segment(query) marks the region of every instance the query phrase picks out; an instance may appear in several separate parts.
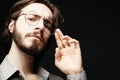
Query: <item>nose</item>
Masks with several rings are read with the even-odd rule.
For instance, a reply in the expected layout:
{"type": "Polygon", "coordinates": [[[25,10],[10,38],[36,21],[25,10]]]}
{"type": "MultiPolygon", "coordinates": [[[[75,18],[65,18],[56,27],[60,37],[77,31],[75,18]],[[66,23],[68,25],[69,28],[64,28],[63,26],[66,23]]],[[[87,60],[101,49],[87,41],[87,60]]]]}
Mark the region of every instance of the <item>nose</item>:
{"type": "Polygon", "coordinates": [[[39,23],[37,24],[35,28],[38,29],[43,29],[44,27],[44,20],[40,19],[39,23]]]}

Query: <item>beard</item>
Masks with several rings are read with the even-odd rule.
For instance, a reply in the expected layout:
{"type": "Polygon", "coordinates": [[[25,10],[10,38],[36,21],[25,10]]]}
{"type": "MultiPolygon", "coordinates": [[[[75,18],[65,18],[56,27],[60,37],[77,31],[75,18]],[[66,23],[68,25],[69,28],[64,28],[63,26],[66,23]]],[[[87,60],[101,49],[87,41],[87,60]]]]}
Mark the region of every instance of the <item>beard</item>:
{"type": "Polygon", "coordinates": [[[29,41],[31,44],[29,45],[25,44],[27,43],[25,42],[29,40],[24,40],[27,39],[29,37],[30,33],[26,34],[24,38],[22,38],[22,34],[21,33],[17,31],[16,26],[15,29],[13,33],[13,39],[15,42],[18,48],[25,53],[31,56],[35,57],[36,56],[42,52],[46,44],[45,44],[44,40],[40,41],[34,39],[34,40],[29,41]]]}

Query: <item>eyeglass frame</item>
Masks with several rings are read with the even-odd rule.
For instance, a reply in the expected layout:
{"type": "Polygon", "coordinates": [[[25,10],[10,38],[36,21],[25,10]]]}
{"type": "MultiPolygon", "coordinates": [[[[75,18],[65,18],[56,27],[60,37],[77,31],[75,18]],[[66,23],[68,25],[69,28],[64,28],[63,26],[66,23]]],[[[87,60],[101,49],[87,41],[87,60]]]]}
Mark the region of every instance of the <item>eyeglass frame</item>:
{"type": "MultiPolygon", "coordinates": [[[[35,26],[38,25],[39,21],[40,23],[40,17],[36,11],[28,11],[27,13],[23,13],[18,16],[19,17],[23,15],[25,15],[24,20],[25,18],[26,23],[31,26],[35,26]],[[39,17],[39,18],[38,22],[34,25],[31,25],[27,20],[26,15],[27,15],[31,12],[35,12],[31,15],[35,15],[39,17]]],[[[57,28],[54,24],[54,22],[52,22],[53,23],[49,23],[52,25],[50,26],[55,28],[50,30],[48,27],[44,26],[44,27],[50,31],[50,36],[51,35],[54,35],[54,33],[57,28]],[[53,33],[52,31],[53,29],[53,33]]],[[[51,22],[50,20],[47,21],[51,22]]],[[[49,34],[49,33],[45,32],[48,34],[49,34]]]]}

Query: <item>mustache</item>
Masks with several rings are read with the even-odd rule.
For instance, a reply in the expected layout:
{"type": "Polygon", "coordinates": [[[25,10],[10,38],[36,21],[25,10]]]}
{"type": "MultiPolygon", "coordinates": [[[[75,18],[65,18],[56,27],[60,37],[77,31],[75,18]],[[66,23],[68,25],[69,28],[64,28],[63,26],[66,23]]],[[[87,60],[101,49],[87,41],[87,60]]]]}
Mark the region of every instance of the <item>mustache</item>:
{"type": "Polygon", "coordinates": [[[40,33],[41,32],[35,31],[33,32],[28,33],[24,36],[27,37],[35,37],[39,39],[41,41],[42,41],[42,37],[40,33]]]}

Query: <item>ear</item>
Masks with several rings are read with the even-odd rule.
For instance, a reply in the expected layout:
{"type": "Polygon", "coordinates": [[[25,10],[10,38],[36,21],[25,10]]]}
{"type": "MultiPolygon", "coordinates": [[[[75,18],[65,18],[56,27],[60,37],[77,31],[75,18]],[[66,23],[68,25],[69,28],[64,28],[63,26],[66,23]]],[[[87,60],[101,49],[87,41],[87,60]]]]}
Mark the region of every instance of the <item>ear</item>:
{"type": "Polygon", "coordinates": [[[11,33],[13,33],[15,25],[15,21],[12,19],[9,24],[8,28],[11,33]]]}

